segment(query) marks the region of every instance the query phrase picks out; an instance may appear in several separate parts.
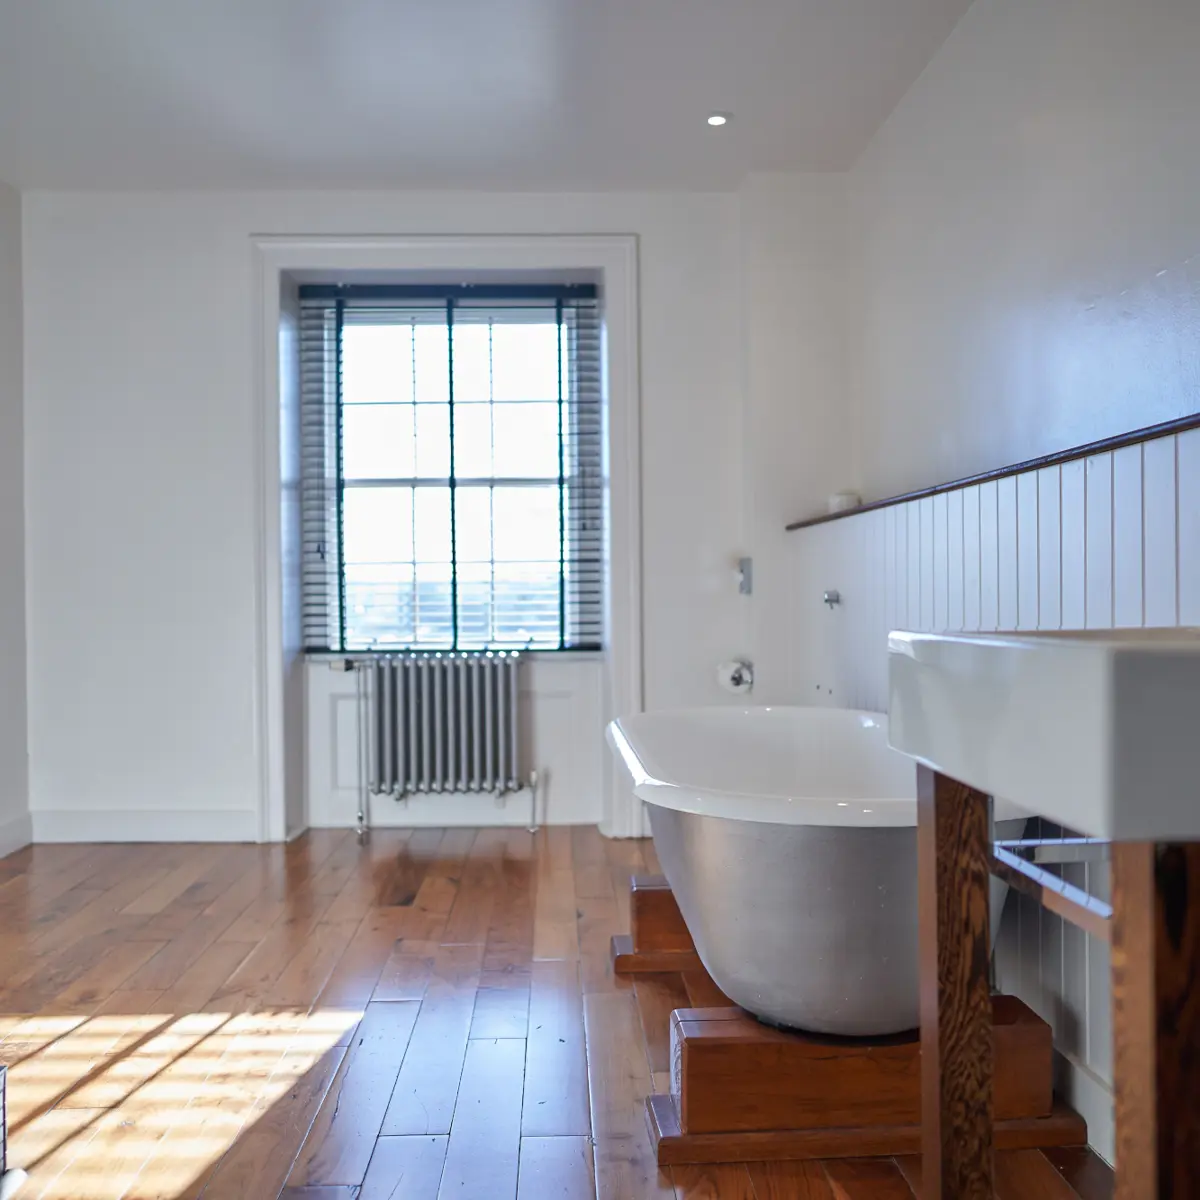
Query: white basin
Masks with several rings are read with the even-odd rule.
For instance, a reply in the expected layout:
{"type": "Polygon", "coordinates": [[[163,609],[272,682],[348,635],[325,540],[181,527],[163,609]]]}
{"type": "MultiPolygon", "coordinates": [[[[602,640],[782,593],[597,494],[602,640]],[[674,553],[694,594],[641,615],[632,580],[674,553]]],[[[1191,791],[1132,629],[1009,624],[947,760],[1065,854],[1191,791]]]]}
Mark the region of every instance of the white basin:
{"type": "Polygon", "coordinates": [[[1160,629],[1043,633],[938,635],[895,631],[889,638],[890,717],[889,742],[894,748],[957,780],[1025,807],[1088,836],[1112,840],[1200,840],[1200,629],[1160,629]]]}

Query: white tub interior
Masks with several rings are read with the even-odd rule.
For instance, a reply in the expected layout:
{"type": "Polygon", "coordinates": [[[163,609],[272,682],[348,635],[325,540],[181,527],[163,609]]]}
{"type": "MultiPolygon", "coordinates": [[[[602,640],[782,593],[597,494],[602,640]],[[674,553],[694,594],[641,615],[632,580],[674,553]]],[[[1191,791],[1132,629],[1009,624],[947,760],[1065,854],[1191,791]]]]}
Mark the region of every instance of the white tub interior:
{"type": "Polygon", "coordinates": [[[887,746],[887,715],[865,711],[781,706],[675,710],[624,717],[610,726],[609,739],[631,773],[637,795],[648,802],[692,813],[784,824],[886,826],[916,824],[916,778],[914,762],[887,746]]]}

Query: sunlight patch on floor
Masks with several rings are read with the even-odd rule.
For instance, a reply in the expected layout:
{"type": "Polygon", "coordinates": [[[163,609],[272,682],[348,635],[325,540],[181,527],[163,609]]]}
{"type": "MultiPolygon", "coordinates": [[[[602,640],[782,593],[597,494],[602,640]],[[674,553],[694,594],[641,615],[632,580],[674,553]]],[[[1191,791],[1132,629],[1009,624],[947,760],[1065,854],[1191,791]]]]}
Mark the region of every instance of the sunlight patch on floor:
{"type": "Polygon", "coordinates": [[[142,1196],[194,1197],[240,1133],[264,1117],[333,1047],[341,1045],[362,1015],[361,1010],[298,1011],[279,1009],[260,1012],[143,1013],[86,1017],[0,1017],[0,1061],[9,1062],[9,1161],[31,1173],[21,1195],[49,1200],[134,1200],[142,1196]]]}

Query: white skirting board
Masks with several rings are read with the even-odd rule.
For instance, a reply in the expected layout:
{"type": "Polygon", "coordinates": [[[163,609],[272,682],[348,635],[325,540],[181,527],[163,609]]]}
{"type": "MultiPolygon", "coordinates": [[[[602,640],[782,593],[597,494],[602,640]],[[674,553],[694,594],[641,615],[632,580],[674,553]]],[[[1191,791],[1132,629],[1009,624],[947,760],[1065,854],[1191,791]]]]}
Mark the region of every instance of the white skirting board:
{"type": "Polygon", "coordinates": [[[36,843],[143,842],[258,842],[260,825],[258,812],[250,810],[176,810],[77,811],[76,810],[34,810],[31,815],[33,839],[36,843]]]}
{"type": "MultiPolygon", "coordinates": [[[[389,796],[371,796],[368,822],[375,828],[468,827],[526,827],[551,823],[546,821],[546,795],[539,793],[536,822],[532,820],[533,812],[532,796],[528,788],[499,800],[489,794],[454,793],[440,794],[416,794],[399,801],[389,796]]],[[[333,797],[335,801],[310,814],[312,828],[350,828],[355,825],[358,798],[343,794],[333,797]]],[[[590,823],[555,820],[556,824],[590,823]]]]}
{"type": "Polygon", "coordinates": [[[29,813],[0,823],[0,858],[10,855],[30,844],[33,839],[31,818],[29,813]]]}

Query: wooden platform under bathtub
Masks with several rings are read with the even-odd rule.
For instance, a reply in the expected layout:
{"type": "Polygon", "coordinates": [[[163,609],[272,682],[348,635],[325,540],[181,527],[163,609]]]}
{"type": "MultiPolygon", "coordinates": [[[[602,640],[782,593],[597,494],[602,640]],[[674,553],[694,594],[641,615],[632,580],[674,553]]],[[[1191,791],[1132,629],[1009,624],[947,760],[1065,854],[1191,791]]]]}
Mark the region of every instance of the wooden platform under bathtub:
{"type": "MultiPolygon", "coordinates": [[[[660,1165],[896,1158],[910,1183],[920,1178],[920,1058],[916,1033],[873,1041],[809,1036],[767,1027],[734,1005],[704,971],[665,878],[640,876],[631,883],[632,935],[613,939],[614,969],[632,979],[654,1074],[655,1094],[647,1098],[647,1119],[660,1165]]],[[[1052,1040],[1050,1027],[1016,997],[994,997],[996,1145],[1004,1155],[1016,1155],[1029,1171],[1091,1181],[1075,1195],[1103,1197],[1109,1170],[1087,1150],[1086,1123],[1054,1098],[1052,1088],[1052,1040]]],[[[1071,1196],[1072,1191],[1044,1191],[1045,1196],[1071,1196]]]]}

